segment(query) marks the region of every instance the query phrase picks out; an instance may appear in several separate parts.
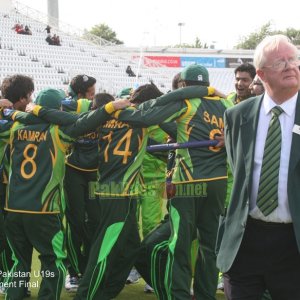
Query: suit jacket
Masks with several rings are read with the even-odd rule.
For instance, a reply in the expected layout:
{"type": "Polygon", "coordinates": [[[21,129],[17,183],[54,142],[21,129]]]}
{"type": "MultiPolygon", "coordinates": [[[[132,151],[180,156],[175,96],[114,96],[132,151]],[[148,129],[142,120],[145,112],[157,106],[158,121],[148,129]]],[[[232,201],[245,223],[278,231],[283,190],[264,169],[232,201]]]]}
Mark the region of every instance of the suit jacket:
{"type": "MultiPolygon", "coordinates": [[[[250,195],[252,184],[252,178],[254,154],[257,129],[259,112],[262,102],[263,96],[260,96],[247,99],[234,107],[227,110],[224,117],[225,127],[225,143],[228,156],[228,160],[232,170],[234,180],[230,203],[225,221],[224,235],[220,247],[217,259],[217,264],[222,272],[228,271],[232,265],[241,244],[246,225],[249,209],[250,195]]],[[[293,132],[288,174],[288,200],[296,238],[299,251],[300,253],[300,135],[293,132]]],[[[300,93],[298,93],[296,108],[295,120],[294,124],[300,125],[300,93]]]]}

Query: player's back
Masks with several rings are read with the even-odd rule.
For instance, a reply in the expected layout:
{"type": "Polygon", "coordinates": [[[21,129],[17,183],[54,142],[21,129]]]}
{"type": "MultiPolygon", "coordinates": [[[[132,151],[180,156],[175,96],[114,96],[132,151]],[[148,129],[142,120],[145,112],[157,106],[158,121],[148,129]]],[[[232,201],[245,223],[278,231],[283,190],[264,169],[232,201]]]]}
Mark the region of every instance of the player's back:
{"type": "Polygon", "coordinates": [[[135,195],[139,193],[141,188],[142,180],[140,173],[140,169],[146,147],[148,133],[146,128],[135,128],[123,122],[113,119],[111,119],[104,124],[100,129],[99,144],[99,183],[97,187],[96,194],[101,195],[101,197],[109,197],[135,195]]]}
{"type": "Polygon", "coordinates": [[[65,166],[64,161],[65,157],[66,145],[73,141],[67,135],[61,136],[60,131],[58,126],[47,123],[43,123],[32,125],[25,125],[15,121],[11,131],[10,139],[11,143],[11,163],[9,175],[10,179],[8,199],[5,209],[15,211],[27,211],[39,213],[57,213],[61,212],[61,206],[62,180],[64,176],[65,166]]]}

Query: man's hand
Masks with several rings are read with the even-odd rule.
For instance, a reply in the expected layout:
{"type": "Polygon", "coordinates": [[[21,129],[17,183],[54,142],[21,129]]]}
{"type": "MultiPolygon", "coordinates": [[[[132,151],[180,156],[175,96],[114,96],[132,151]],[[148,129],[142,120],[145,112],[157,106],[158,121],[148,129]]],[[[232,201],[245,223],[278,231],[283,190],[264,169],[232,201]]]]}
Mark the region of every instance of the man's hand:
{"type": "Polygon", "coordinates": [[[125,108],[132,105],[131,104],[131,103],[129,99],[119,99],[112,102],[112,103],[115,110],[117,110],[125,108]]]}
{"type": "Polygon", "coordinates": [[[226,99],[227,97],[225,94],[220,91],[219,92],[216,88],[215,91],[214,96],[219,96],[221,98],[226,99]]]}
{"type": "Polygon", "coordinates": [[[28,113],[32,113],[36,105],[37,104],[35,104],[32,102],[31,102],[27,104],[25,111],[28,113]]]}
{"type": "Polygon", "coordinates": [[[8,101],[10,100],[4,99],[0,99],[0,107],[7,108],[12,108],[13,106],[12,102],[8,101]]]}
{"type": "Polygon", "coordinates": [[[218,143],[215,147],[221,148],[225,146],[224,136],[224,132],[222,129],[222,133],[221,135],[217,135],[213,138],[218,141],[218,143]]]}

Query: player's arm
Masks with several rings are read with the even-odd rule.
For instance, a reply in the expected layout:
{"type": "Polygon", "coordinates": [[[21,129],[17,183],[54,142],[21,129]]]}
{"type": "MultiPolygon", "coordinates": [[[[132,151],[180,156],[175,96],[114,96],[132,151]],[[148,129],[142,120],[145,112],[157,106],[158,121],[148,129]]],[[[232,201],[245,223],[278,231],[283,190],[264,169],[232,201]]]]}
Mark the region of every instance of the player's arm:
{"type": "Polygon", "coordinates": [[[136,110],[132,109],[128,109],[120,112],[116,112],[113,116],[117,119],[121,121],[130,123],[132,126],[141,127],[147,127],[158,124],[170,122],[174,120],[186,111],[186,106],[184,102],[185,99],[196,98],[200,98],[206,96],[215,94],[215,89],[211,87],[197,86],[191,86],[176,90],[152,100],[147,101],[142,104],[138,106],[136,110]]]}
{"type": "Polygon", "coordinates": [[[81,115],[76,122],[68,126],[60,128],[63,132],[73,138],[77,137],[94,130],[100,126],[109,119],[111,118],[111,114],[116,111],[124,108],[130,105],[130,101],[127,99],[122,99],[113,101],[95,110],[81,115]]]}
{"type": "Polygon", "coordinates": [[[199,86],[189,86],[187,87],[181,88],[173,91],[169,93],[163,95],[155,99],[156,105],[170,105],[177,101],[182,101],[185,99],[201,98],[207,96],[211,96],[215,95],[215,91],[216,91],[213,87],[199,86]]]}
{"type": "Polygon", "coordinates": [[[180,101],[176,101],[171,104],[167,105],[156,105],[156,99],[147,101],[140,105],[136,108],[129,108],[125,110],[119,111],[113,114],[113,117],[120,121],[128,123],[135,127],[147,127],[158,124],[171,122],[175,120],[186,111],[187,107],[184,102],[180,101]]]}
{"type": "Polygon", "coordinates": [[[175,122],[171,122],[167,123],[163,123],[159,125],[160,128],[169,135],[172,139],[176,140],[177,136],[177,123],[175,122]]]}
{"type": "MultiPolygon", "coordinates": [[[[46,122],[62,126],[65,126],[74,123],[78,118],[78,116],[63,112],[53,109],[41,108],[43,107],[33,104],[29,107],[32,107],[32,113],[23,112],[14,110],[4,110],[4,115],[6,119],[20,122],[28,125],[33,124],[45,123],[46,122]]],[[[30,108],[27,109],[30,111],[30,108]]]]}
{"type": "Polygon", "coordinates": [[[11,109],[4,109],[3,112],[3,118],[9,121],[17,121],[26,124],[30,125],[32,124],[36,124],[44,122],[44,121],[38,118],[32,114],[11,109]]]}
{"type": "Polygon", "coordinates": [[[48,108],[33,104],[31,104],[26,107],[26,111],[31,112],[36,116],[43,120],[45,122],[46,122],[62,126],[66,126],[72,124],[78,120],[79,116],[77,115],[62,111],[48,108]]]}

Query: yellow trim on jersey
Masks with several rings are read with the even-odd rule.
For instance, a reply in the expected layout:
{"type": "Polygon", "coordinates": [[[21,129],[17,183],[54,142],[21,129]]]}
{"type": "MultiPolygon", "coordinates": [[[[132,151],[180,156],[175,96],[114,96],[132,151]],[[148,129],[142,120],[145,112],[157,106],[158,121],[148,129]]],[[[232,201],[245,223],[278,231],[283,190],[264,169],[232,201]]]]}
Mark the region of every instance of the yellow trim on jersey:
{"type": "Polygon", "coordinates": [[[77,102],[77,107],[76,112],[78,115],[81,111],[81,106],[82,102],[81,99],[78,99],[77,102]]]}
{"type": "Polygon", "coordinates": [[[193,181],[193,177],[192,176],[182,161],[181,159],[180,163],[183,168],[185,173],[188,178],[189,181],[193,181]]]}
{"type": "Polygon", "coordinates": [[[113,115],[114,118],[118,119],[120,114],[122,110],[117,110],[119,111],[116,111],[113,115]]]}
{"type": "MultiPolygon", "coordinates": [[[[13,157],[14,149],[13,144],[14,138],[14,134],[15,130],[14,128],[18,126],[20,124],[17,120],[16,122],[14,122],[10,130],[10,134],[9,143],[11,148],[10,149],[10,157],[13,157]]],[[[8,194],[9,193],[6,193],[6,197],[8,194]]]]}
{"type": "Polygon", "coordinates": [[[187,107],[187,111],[181,116],[175,121],[178,122],[179,122],[184,118],[189,115],[192,108],[192,106],[189,100],[187,99],[185,99],[184,102],[186,103],[187,107]]]}
{"type": "Polygon", "coordinates": [[[40,212],[32,211],[22,210],[10,209],[5,207],[4,209],[7,211],[14,212],[22,213],[33,214],[60,214],[61,212],[61,211],[45,212],[40,212]]]}
{"type": "Polygon", "coordinates": [[[12,114],[11,118],[14,122],[15,120],[16,115],[20,112],[16,111],[12,114]]]}
{"type": "Polygon", "coordinates": [[[124,189],[124,190],[126,193],[129,189],[131,184],[135,179],[137,175],[139,172],[139,170],[137,170],[133,175],[129,181],[128,182],[124,189]]]}
{"type": "Polygon", "coordinates": [[[223,98],[221,98],[218,96],[206,96],[202,98],[209,100],[213,100],[218,101],[222,99],[223,98]]]}
{"type": "Polygon", "coordinates": [[[63,143],[62,143],[60,138],[59,135],[59,129],[57,125],[54,126],[54,131],[55,139],[57,143],[57,144],[61,150],[65,153],[66,152],[66,148],[63,143]]]}
{"type": "Polygon", "coordinates": [[[70,163],[66,161],[65,164],[75,169],[82,171],[89,172],[93,172],[98,171],[98,168],[94,169],[83,169],[71,164],[70,163]]]}
{"type": "Polygon", "coordinates": [[[6,184],[8,183],[8,178],[5,172],[4,171],[2,175],[3,177],[3,182],[1,183],[6,184]]]}
{"type": "Polygon", "coordinates": [[[42,107],[43,106],[37,105],[35,105],[33,109],[32,113],[37,116],[39,115],[39,112],[42,107]]]}
{"type": "Polygon", "coordinates": [[[114,106],[112,101],[108,103],[104,106],[105,111],[109,114],[113,113],[115,110],[114,106]]]}
{"type": "Polygon", "coordinates": [[[210,86],[206,89],[208,89],[208,96],[214,95],[215,93],[215,88],[210,86]]]}
{"type": "Polygon", "coordinates": [[[50,148],[49,150],[51,156],[53,168],[56,164],[57,156],[57,148],[56,143],[53,143],[54,149],[54,155],[51,150],[50,148]]]}
{"type": "Polygon", "coordinates": [[[189,181],[182,181],[174,182],[172,181],[173,184],[178,184],[189,183],[198,182],[213,181],[224,179],[226,179],[229,177],[227,176],[223,176],[221,177],[210,178],[202,179],[197,179],[189,181]]]}

